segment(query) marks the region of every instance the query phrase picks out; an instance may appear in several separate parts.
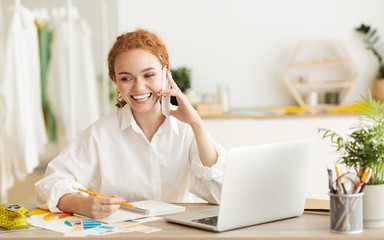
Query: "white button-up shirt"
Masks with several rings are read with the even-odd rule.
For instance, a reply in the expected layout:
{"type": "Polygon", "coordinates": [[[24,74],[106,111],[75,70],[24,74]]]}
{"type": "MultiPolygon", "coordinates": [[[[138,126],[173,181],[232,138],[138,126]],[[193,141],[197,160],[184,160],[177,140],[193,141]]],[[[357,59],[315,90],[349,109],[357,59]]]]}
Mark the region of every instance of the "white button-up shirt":
{"type": "Polygon", "coordinates": [[[60,211],[56,206],[60,197],[67,193],[77,192],[77,188],[89,189],[104,195],[119,195],[129,202],[150,199],[168,202],[185,202],[192,201],[191,193],[211,203],[219,203],[223,176],[225,149],[214,142],[218,155],[217,163],[210,168],[203,166],[199,157],[197,145],[191,126],[172,117],[166,118],[153,137],[151,143],[147,140],[143,132],[134,119],[130,109],[127,105],[121,109],[95,122],[70,144],[54,159],[49,163],[44,177],[35,184],[38,204],[41,208],[48,208],[54,212],[60,211]]]}

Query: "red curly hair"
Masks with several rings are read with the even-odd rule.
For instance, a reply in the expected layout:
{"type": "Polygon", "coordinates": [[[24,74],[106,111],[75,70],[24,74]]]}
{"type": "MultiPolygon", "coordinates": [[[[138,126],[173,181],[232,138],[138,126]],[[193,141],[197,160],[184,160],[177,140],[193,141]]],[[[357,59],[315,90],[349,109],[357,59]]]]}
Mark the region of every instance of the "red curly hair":
{"type": "Polygon", "coordinates": [[[165,45],[156,34],[150,32],[142,29],[139,29],[133,32],[128,32],[121,35],[117,38],[110,51],[108,55],[108,63],[109,75],[112,80],[115,73],[114,68],[114,64],[116,59],[118,55],[130,49],[138,48],[143,49],[156,56],[159,60],[162,66],[169,66],[169,56],[165,45]]]}

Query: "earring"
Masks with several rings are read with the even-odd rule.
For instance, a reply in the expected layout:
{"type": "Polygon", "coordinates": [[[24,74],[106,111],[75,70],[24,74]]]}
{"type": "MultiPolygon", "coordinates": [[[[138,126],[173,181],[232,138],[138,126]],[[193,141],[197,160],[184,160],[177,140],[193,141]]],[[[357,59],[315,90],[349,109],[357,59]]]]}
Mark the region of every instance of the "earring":
{"type": "Polygon", "coordinates": [[[116,88],[116,98],[115,96],[116,102],[115,106],[119,107],[119,108],[123,107],[126,103],[123,99],[123,98],[118,88],[116,88]]]}

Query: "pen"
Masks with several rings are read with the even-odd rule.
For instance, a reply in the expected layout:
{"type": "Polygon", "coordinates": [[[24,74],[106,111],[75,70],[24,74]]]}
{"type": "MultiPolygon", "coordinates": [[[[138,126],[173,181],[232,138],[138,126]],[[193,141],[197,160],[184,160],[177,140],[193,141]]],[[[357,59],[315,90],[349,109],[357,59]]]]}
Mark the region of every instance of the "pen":
{"type": "MultiPolygon", "coordinates": [[[[128,208],[125,208],[130,210],[137,211],[144,213],[145,215],[149,215],[149,210],[136,207],[132,204],[125,202],[120,203],[120,204],[128,208]]],[[[82,192],[87,193],[91,195],[96,196],[107,197],[108,199],[108,196],[99,194],[91,191],[90,190],[86,190],[81,188],[76,189],[82,192]]]]}
{"type": "Polygon", "coordinates": [[[360,189],[359,192],[362,192],[366,184],[369,180],[371,176],[371,170],[368,170],[368,172],[365,172],[363,177],[362,182],[364,184],[362,184],[360,189]]]}
{"type": "Polygon", "coordinates": [[[338,178],[338,180],[341,186],[344,193],[344,194],[348,194],[348,193],[345,187],[344,182],[342,178],[338,178]]]}
{"type": "Polygon", "coordinates": [[[361,181],[359,177],[357,178],[356,178],[353,188],[351,192],[353,194],[357,192],[358,192],[360,185],[361,181]]]}
{"type": "Polygon", "coordinates": [[[335,190],[333,188],[333,182],[332,171],[328,166],[327,168],[329,180],[329,188],[331,193],[335,193],[335,190]]]}

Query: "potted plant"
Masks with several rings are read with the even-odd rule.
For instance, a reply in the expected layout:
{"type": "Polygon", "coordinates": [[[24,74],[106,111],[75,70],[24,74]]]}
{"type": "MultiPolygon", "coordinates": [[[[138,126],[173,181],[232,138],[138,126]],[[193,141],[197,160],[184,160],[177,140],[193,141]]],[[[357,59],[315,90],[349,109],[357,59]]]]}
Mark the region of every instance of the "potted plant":
{"type": "Polygon", "coordinates": [[[376,100],[384,101],[384,64],[383,59],[384,53],[383,42],[381,41],[377,30],[368,25],[361,24],[358,28],[355,29],[361,36],[365,44],[367,49],[371,51],[375,56],[377,58],[379,67],[377,72],[376,77],[373,82],[373,95],[376,100]]]}
{"type": "Polygon", "coordinates": [[[359,124],[354,124],[349,128],[352,132],[344,137],[329,129],[319,128],[318,132],[323,134],[321,138],[330,138],[332,146],[336,148],[336,152],[340,154],[338,162],[343,165],[348,169],[357,173],[361,168],[370,168],[372,171],[372,175],[364,189],[363,208],[364,227],[384,227],[384,103],[373,99],[370,92],[368,98],[361,96],[364,101],[358,101],[354,104],[357,113],[361,113],[361,120],[359,124]]]}
{"type": "Polygon", "coordinates": [[[184,92],[190,88],[191,86],[191,71],[189,68],[185,67],[178,67],[180,68],[172,69],[171,70],[172,77],[182,92],[184,92]]]}
{"type": "MultiPolygon", "coordinates": [[[[190,91],[191,85],[191,69],[184,66],[179,68],[171,69],[171,71],[172,77],[182,92],[187,96],[189,100],[192,104],[197,101],[199,100],[195,100],[199,98],[199,97],[196,92],[190,91]]],[[[175,98],[171,97],[171,102],[173,105],[177,105],[177,101],[175,98]]]]}

